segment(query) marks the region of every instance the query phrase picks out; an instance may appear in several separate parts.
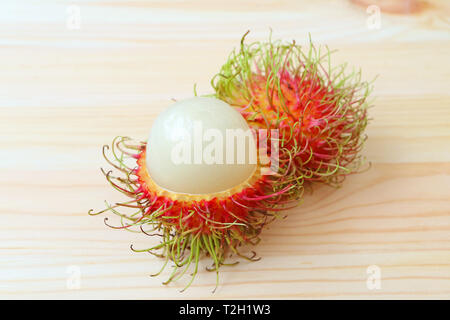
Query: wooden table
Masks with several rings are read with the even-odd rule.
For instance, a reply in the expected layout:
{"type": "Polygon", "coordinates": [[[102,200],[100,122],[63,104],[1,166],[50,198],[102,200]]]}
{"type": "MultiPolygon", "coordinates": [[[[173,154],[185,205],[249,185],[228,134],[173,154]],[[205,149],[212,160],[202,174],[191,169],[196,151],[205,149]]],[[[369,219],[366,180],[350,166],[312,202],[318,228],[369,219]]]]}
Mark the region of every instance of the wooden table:
{"type": "Polygon", "coordinates": [[[372,27],[373,7],[366,12],[366,1],[277,1],[273,0],[185,1],[103,0],[56,1],[3,0],[0,6],[0,206],[0,298],[143,298],[450,298],[450,48],[449,5],[442,0],[425,4],[409,1],[373,1],[381,6],[381,24],[379,29],[372,27]],[[148,276],[161,268],[163,261],[150,255],[130,252],[130,244],[146,246],[149,240],[141,234],[109,229],[103,223],[103,216],[89,217],[87,210],[103,208],[103,200],[115,201],[118,195],[105,181],[99,170],[104,164],[100,147],[119,134],[146,140],[153,118],[172,101],[192,96],[195,82],[200,94],[211,92],[209,82],[246,30],[251,29],[249,40],[267,40],[271,26],[274,37],[306,45],[309,32],[315,42],[339,50],[334,56],[335,63],[346,62],[362,68],[365,80],[379,75],[374,91],[375,105],[370,111],[372,120],[367,130],[369,137],[364,153],[374,164],[368,172],[350,177],[339,190],[319,185],[298,209],[290,211],[288,217],[271,225],[256,250],[263,260],[222,269],[220,286],[213,295],[215,276],[203,270],[188,292],[179,293],[188,277],[168,286],[160,285],[171,270],[158,279],[148,276]],[[380,271],[380,289],[370,286],[370,279],[372,270],[380,271]]]}

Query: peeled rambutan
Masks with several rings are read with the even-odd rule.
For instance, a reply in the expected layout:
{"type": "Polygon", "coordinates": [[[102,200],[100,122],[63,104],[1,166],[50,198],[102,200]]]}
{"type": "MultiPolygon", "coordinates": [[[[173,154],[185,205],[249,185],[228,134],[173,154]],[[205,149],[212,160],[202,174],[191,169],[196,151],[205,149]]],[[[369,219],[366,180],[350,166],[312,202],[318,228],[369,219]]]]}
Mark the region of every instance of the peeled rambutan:
{"type": "MultiPolygon", "coordinates": [[[[227,259],[231,254],[251,260],[257,260],[255,252],[250,256],[243,255],[238,247],[248,244],[256,244],[263,228],[288,206],[297,204],[292,200],[301,197],[302,188],[286,180],[288,175],[268,175],[262,170],[271,164],[263,165],[258,156],[254,163],[248,160],[240,163],[220,161],[220,154],[224,157],[230,153],[243,151],[232,146],[220,144],[210,153],[217,163],[200,158],[212,150],[206,147],[200,154],[195,152],[195,128],[197,124],[209,131],[210,137],[228,134],[228,130],[236,130],[244,135],[249,128],[247,122],[236,110],[222,101],[213,98],[197,97],[175,103],[158,116],[153,125],[148,142],[136,143],[125,137],[116,137],[111,146],[112,157],[105,153],[111,148],[105,144],[103,151],[104,159],[121,175],[113,176],[112,171],[102,171],[111,185],[132,200],[107,206],[106,210],[89,214],[94,215],[109,211],[121,216],[122,225],[110,227],[121,229],[136,227],[146,235],[159,235],[162,241],[153,247],[137,250],[132,247],[133,251],[148,252],[165,258],[165,262],[159,274],[163,271],[169,260],[173,261],[175,267],[165,284],[178,279],[193,265],[193,276],[185,288],[191,284],[198,270],[199,259],[203,256],[209,256],[213,265],[207,270],[218,272],[222,265],[228,264],[227,259]],[[129,214],[118,210],[136,209],[129,214]],[[200,162],[195,162],[195,155],[199,156],[200,162]],[[194,136],[190,134],[193,128],[194,136]]],[[[243,147],[245,154],[254,151],[249,139],[243,147]]],[[[280,165],[279,172],[283,173],[286,169],[280,165]]],[[[203,149],[204,135],[200,144],[203,149]]]]}
{"type": "Polygon", "coordinates": [[[346,175],[357,172],[365,162],[360,152],[366,137],[364,133],[368,120],[367,109],[369,105],[368,96],[371,89],[371,83],[361,81],[361,71],[346,73],[346,65],[332,67],[328,48],[315,47],[311,42],[306,50],[295,42],[287,43],[276,41],[245,43],[247,32],[242,39],[239,52],[233,51],[219,72],[211,81],[216,97],[239,109],[251,126],[256,127],[277,128],[280,135],[280,163],[289,168],[286,173],[296,179],[292,180],[300,186],[306,181],[318,181],[339,187],[346,175]]]}

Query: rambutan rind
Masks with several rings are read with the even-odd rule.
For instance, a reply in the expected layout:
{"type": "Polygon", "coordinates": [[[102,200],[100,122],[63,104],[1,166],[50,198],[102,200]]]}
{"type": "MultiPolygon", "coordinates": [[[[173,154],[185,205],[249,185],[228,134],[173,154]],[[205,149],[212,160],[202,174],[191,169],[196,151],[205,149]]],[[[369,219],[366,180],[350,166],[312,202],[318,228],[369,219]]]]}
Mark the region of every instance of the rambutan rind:
{"type": "Polygon", "coordinates": [[[306,51],[294,42],[285,44],[279,41],[244,43],[246,33],[241,41],[240,50],[232,52],[220,71],[211,81],[216,97],[239,109],[251,126],[279,129],[281,138],[280,161],[290,161],[299,187],[305,181],[319,181],[338,187],[347,175],[361,170],[365,161],[360,152],[366,139],[364,133],[368,120],[367,109],[369,105],[368,96],[372,88],[370,83],[361,80],[361,71],[346,73],[346,65],[331,67],[329,48],[317,48],[310,42],[306,51]]]}
{"type": "Polygon", "coordinates": [[[289,182],[289,175],[279,176],[261,175],[260,170],[239,186],[219,193],[200,195],[192,195],[172,192],[159,187],[151,178],[146,167],[145,157],[147,148],[146,143],[130,143],[131,139],[124,137],[116,137],[111,146],[112,158],[107,155],[108,145],[103,146],[103,155],[108,162],[121,176],[113,176],[111,171],[102,171],[109,182],[114,188],[132,199],[115,205],[108,205],[106,209],[95,213],[88,211],[91,216],[110,211],[121,217],[122,226],[112,226],[107,224],[108,218],[105,218],[105,224],[116,229],[127,229],[135,227],[148,236],[158,235],[162,239],[160,243],[152,247],[138,250],[131,247],[135,252],[149,252],[166,260],[158,275],[163,271],[169,260],[174,261],[174,269],[165,284],[177,280],[184,275],[191,265],[194,265],[194,270],[190,281],[183,290],[189,287],[198,271],[199,260],[203,255],[212,258],[212,266],[206,270],[217,272],[217,288],[219,268],[223,265],[232,265],[238,262],[226,263],[227,258],[233,254],[251,261],[259,260],[254,253],[249,257],[240,252],[239,247],[248,244],[256,245],[259,241],[259,235],[265,226],[279,216],[279,211],[297,205],[302,194],[303,188],[289,182]],[[131,214],[120,212],[120,208],[125,209],[133,208],[137,210],[131,214]],[[133,168],[129,166],[129,159],[136,164],[133,168]]]}

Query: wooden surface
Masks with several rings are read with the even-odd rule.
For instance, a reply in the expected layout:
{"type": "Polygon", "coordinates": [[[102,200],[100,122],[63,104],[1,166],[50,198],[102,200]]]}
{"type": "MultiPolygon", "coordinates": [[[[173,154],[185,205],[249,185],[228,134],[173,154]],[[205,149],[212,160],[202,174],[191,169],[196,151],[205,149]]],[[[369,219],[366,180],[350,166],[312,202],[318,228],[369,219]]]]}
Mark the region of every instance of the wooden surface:
{"type": "Polygon", "coordinates": [[[101,0],[95,1],[1,0],[0,12],[0,298],[349,298],[450,298],[450,53],[449,6],[447,2],[371,1],[382,5],[380,30],[367,28],[367,1],[276,1],[272,0],[186,1],[101,0]],[[162,261],[150,255],[130,252],[129,245],[148,246],[149,240],[145,235],[109,229],[103,223],[101,216],[91,217],[86,214],[90,208],[101,209],[104,200],[115,201],[120,195],[107,185],[98,168],[104,164],[100,147],[117,135],[126,135],[145,140],[155,116],[175,99],[193,95],[193,84],[197,82],[199,93],[210,93],[209,81],[246,30],[251,29],[249,40],[266,39],[271,26],[274,37],[306,44],[308,32],[315,41],[339,50],[333,57],[336,64],[345,61],[362,68],[365,80],[379,75],[374,91],[375,105],[370,112],[372,119],[367,131],[369,138],[364,153],[374,163],[371,171],[348,178],[341,190],[320,186],[305,198],[305,203],[286,218],[271,225],[256,250],[263,260],[222,269],[220,286],[213,295],[214,275],[203,270],[187,293],[179,294],[188,277],[168,286],[161,286],[170,269],[159,278],[148,277],[162,266],[162,261]],[[381,271],[381,289],[371,290],[367,286],[367,267],[377,265],[381,271]],[[80,29],[72,28],[68,22],[71,4],[77,4],[81,14],[80,29]],[[73,270],[80,270],[80,287],[72,287],[73,270]]]}

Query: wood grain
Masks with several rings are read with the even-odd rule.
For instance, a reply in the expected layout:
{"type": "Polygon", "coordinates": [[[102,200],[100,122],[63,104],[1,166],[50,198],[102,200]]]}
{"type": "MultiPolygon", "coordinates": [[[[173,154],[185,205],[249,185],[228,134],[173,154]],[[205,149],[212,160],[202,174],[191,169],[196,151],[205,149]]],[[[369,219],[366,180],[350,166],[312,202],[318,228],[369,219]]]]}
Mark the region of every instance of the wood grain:
{"type": "Polygon", "coordinates": [[[381,13],[381,29],[370,30],[366,23],[368,15],[363,1],[138,1],[43,1],[10,0],[0,3],[0,215],[0,298],[134,298],[141,299],[164,298],[369,298],[450,299],[450,71],[448,59],[450,53],[449,5],[442,1],[428,1],[419,11],[400,14],[381,13]],[[119,195],[108,187],[99,171],[103,164],[100,148],[118,134],[145,139],[156,115],[175,99],[192,96],[195,82],[200,93],[210,93],[209,81],[246,30],[251,29],[249,40],[262,40],[268,37],[270,26],[274,37],[306,44],[308,32],[315,41],[339,50],[334,56],[335,63],[346,62],[362,68],[366,80],[378,75],[374,90],[375,106],[370,110],[371,122],[367,131],[369,138],[364,153],[374,166],[367,172],[349,177],[340,190],[318,185],[306,196],[303,204],[269,227],[256,250],[263,260],[221,269],[221,284],[215,294],[211,294],[216,276],[203,270],[190,289],[181,295],[178,290],[186,284],[186,278],[168,286],[161,285],[169,270],[159,278],[149,277],[163,265],[161,260],[150,255],[132,253],[128,245],[147,246],[155,241],[143,235],[106,228],[101,217],[88,217],[89,208],[103,208],[103,200],[116,201],[119,195]],[[366,269],[373,264],[381,269],[381,290],[368,290],[366,269]],[[67,29],[67,7],[74,4],[80,8],[81,29],[67,29]],[[82,271],[80,289],[68,289],[71,265],[82,271]]]}

